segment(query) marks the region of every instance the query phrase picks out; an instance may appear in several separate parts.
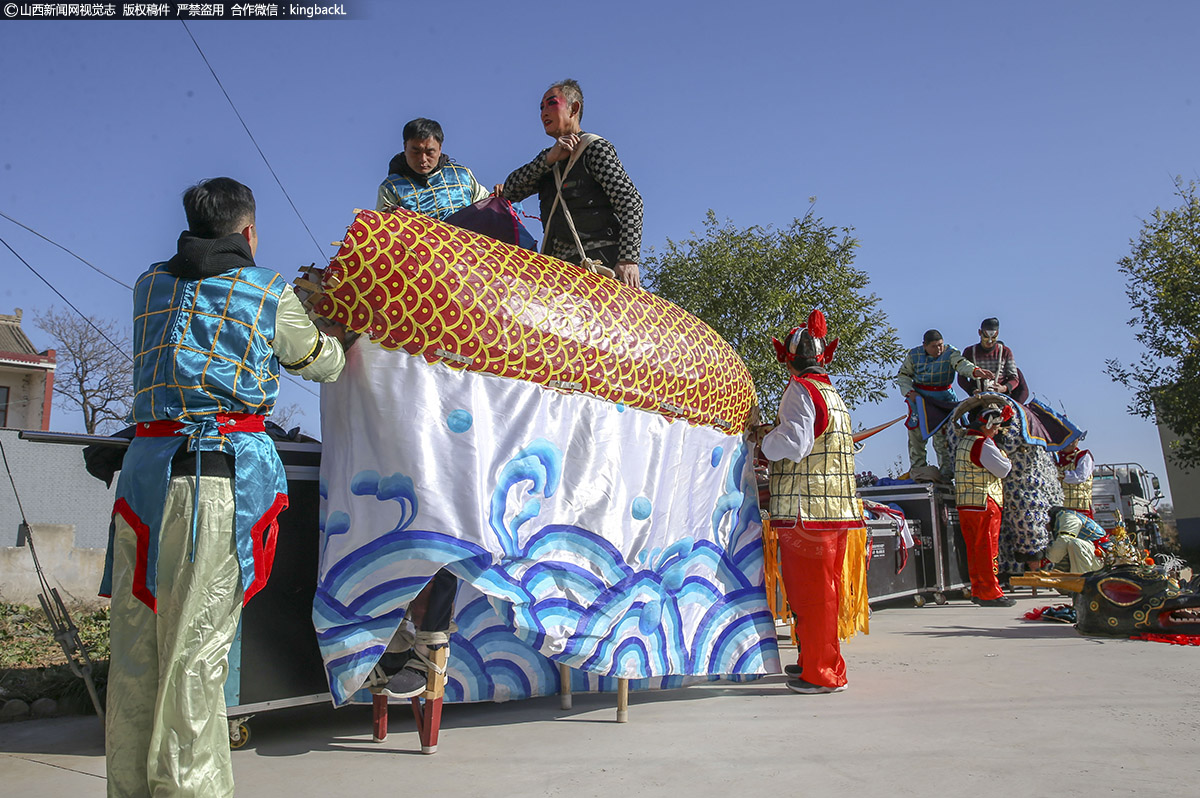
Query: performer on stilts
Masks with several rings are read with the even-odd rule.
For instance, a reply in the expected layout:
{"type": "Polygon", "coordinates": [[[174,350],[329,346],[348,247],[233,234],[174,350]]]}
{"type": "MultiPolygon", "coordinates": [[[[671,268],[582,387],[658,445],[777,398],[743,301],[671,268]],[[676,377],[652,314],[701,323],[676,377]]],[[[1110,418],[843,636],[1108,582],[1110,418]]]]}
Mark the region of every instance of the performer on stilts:
{"type": "Polygon", "coordinates": [[[989,404],[973,408],[968,415],[968,428],[958,442],[955,461],[955,481],[957,506],[961,529],[966,545],[973,603],[983,606],[1011,607],[1016,602],[1002,592],[997,576],[999,536],[1002,518],[1003,498],[1002,479],[1011,471],[1011,462],[993,439],[1003,424],[1012,419],[1014,414],[1011,407],[989,404]]]}
{"type": "Polygon", "coordinates": [[[813,310],[806,324],[791,331],[785,343],[773,339],[779,361],[786,364],[793,377],[781,399],[776,426],[763,437],[760,447],[770,462],[771,516],[780,541],[782,574],[791,608],[796,617],[799,642],[798,664],[785,666],[788,690],[805,695],[845,691],[848,680],[838,638],[839,597],[848,530],[863,524],[856,499],[852,428],[849,413],[825,371],[839,341],[826,342],[826,321],[820,310],[813,310]]]}
{"type": "Polygon", "coordinates": [[[932,437],[938,460],[937,478],[949,484],[954,475],[954,464],[944,426],[958,400],[953,388],[953,377],[955,373],[974,379],[995,379],[992,372],[977,367],[952,346],[945,345],[941,333],[933,328],[924,333],[922,346],[910,350],[897,375],[897,382],[908,406],[909,417],[906,423],[909,433],[910,474],[913,479],[934,480],[929,478],[926,441],[932,437]]]}
{"type": "Polygon", "coordinates": [[[107,787],[109,796],[233,796],[234,790],[224,692],[230,650],[244,603],[267,583],[274,556],[278,514],[288,506],[285,469],[263,424],[276,402],[280,366],[307,380],[335,381],[346,363],[341,344],[316,328],[291,288],[277,272],[255,265],[258,242],[254,197],[249,188],[229,178],[214,178],[190,187],[182,197],[189,228],[179,236],[177,254],[145,271],[134,286],[133,367],[135,436],[126,451],[117,490],[101,595],[111,596],[110,661],[106,722],[107,787]]]}

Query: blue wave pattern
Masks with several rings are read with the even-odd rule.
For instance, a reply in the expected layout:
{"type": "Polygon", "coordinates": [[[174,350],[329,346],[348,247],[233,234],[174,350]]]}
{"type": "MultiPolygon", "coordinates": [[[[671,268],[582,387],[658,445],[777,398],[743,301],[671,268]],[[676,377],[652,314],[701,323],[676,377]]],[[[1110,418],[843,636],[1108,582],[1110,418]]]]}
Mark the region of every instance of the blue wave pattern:
{"type": "MultiPolygon", "coordinates": [[[[779,670],[778,650],[763,585],[763,557],[755,491],[742,483],[747,458],[744,446],[730,450],[723,494],[712,500],[712,540],[683,537],[660,549],[642,550],[631,565],[608,539],[571,524],[536,524],[543,502],[553,500],[562,480],[562,455],[552,443],[538,438],[519,450],[501,469],[490,501],[488,523],[502,554],[439,532],[411,528],[420,516],[414,483],[408,476],[359,472],[351,481],[352,494],[397,503],[397,526],[346,555],[325,570],[314,604],[314,621],[336,704],[369,698],[358,690],[403,616],[404,609],[438,568],[444,566],[465,582],[457,605],[446,698],[451,701],[502,701],[552,693],[560,688],[556,661],[573,667],[573,690],[615,690],[616,677],[630,678],[635,689],[676,687],[703,678],[746,678],[779,670]],[[429,575],[372,582],[381,564],[426,561],[429,575]],[[505,512],[516,488],[516,513],[505,512]]],[[[347,532],[353,525],[351,513],[331,509],[325,524],[326,536],[347,532]]]]}

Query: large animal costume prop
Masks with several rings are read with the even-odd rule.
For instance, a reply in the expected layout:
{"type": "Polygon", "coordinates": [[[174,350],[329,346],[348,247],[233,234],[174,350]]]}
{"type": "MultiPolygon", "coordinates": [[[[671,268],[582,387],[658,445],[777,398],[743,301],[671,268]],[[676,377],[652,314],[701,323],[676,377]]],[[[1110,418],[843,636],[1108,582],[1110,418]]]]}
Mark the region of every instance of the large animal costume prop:
{"type": "Polygon", "coordinates": [[[462,579],[447,675],[447,701],[505,700],[558,690],[557,662],[581,670],[577,690],[609,685],[602,677],[652,678],[656,687],[680,684],[686,676],[762,674],[779,670],[773,623],[764,595],[761,536],[755,487],[741,435],[755,399],[750,375],[733,350],[704,324],[664,300],[579,268],[411,213],[361,211],[322,278],[315,311],[364,336],[350,350],[343,378],[322,392],[323,549],[313,617],[336,704],[354,698],[421,587],[443,566],[462,579]]]}
{"type": "MultiPolygon", "coordinates": [[[[1001,573],[1020,572],[1028,561],[1039,560],[1051,541],[1047,527],[1050,507],[1062,504],[1062,487],[1059,481],[1055,460],[1048,450],[1052,446],[1042,437],[1043,429],[1028,411],[1027,407],[1001,394],[987,392],[963,401],[950,416],[954,422],[980,403],[996,403],[1012,409],[1012,422],[998,433],[994,440],[1011,461],[1012,468],[1003,481],[1003,508],[999,546],[999,569],[1001,573]]],[[[946,426],[954,447],[961,432],[955,423],[946,426]]]]}
{"type": "Polygon", "coordinates": [[[1081,634],[1185,642],[1194,644],[1200,640],[1200,594],[1191,586],[1182,584],[1164,568],[1128,559],[1088,574],[1036,573],[1012,578],[1015,584],[1050,587],[1075,593],[1076,627],[1081,634]]]}

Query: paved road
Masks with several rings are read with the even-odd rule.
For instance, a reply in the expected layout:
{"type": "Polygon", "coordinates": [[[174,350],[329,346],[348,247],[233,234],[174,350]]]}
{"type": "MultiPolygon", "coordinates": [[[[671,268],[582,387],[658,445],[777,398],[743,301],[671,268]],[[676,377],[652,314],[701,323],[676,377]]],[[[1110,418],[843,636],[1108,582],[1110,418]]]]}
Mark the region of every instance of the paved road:
{"type": "MultiPolygon", "coordinates": [[[[253,740],[233,755],[239,796],[395,795],[419,790],[437,798],[522,796],[739,796],[749,791],[808,796],[997,796],[1196,795],[1200,761],[1200,648],[1080,637],[1071,626],[1021,620],[1024,610],[1048,603],[1024,591],[1015,609],[980,608],[958,600],[944,606],[887,608],[873,614],[870,636],[859,636],[845,646],[851,682],[845,694],[814,696],[788,694],[779,676],[741,685],[722,684],[631,696],[630,723],[617,725],[612,695],[576,695],[574,711],[559,711],[557,697],[495,705],[446,706],[439,753],[422,757],[410,714],[402,706],[392,709],[391,735],[382,745],[371,742],[368,708],[305,707],[261,715],[252,722],[253,740]]],[[[16,796],[96,796],[104,794],[102,737],[94,718],[65,718],[0,725],[0,793],[16,796]]]]}

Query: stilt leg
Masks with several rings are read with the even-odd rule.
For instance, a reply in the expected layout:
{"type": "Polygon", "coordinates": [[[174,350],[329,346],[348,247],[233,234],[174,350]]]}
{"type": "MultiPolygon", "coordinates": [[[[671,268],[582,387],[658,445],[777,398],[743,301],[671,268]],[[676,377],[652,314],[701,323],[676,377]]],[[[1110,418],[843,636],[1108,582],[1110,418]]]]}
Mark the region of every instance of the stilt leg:
{"type": "Polygon", "coordinates": [[[386,740],[388,728],[388,701],[387,696],[381,695],[374,695],[372,700],[373,718],[373,740],[376,742],[382,742],[386,740]]]}
{"type": "Polygon", "coordinates": [[[426,691],[420,696],[411,699],[414,716],[416,721],[423,755],[436,753],[439,735],[445,684],[445,677],[449,646],[443,646],[431,651],[429,657],[432,664],[429,669],[426,691]]]}
{"type": "Polygon", "coordinates": [[[619,678],[618,682],[616,719],[618,723],[625,723],[628,719],[628,678],[619,678]]]}
{"type": "Polygon", "coordinates": [[[558,664],[560,680],[560,708],[564,710],[570,710],[573,706],[573,698],[571,686],[571,670],[569,666],[563,663],[558,664]]]}

